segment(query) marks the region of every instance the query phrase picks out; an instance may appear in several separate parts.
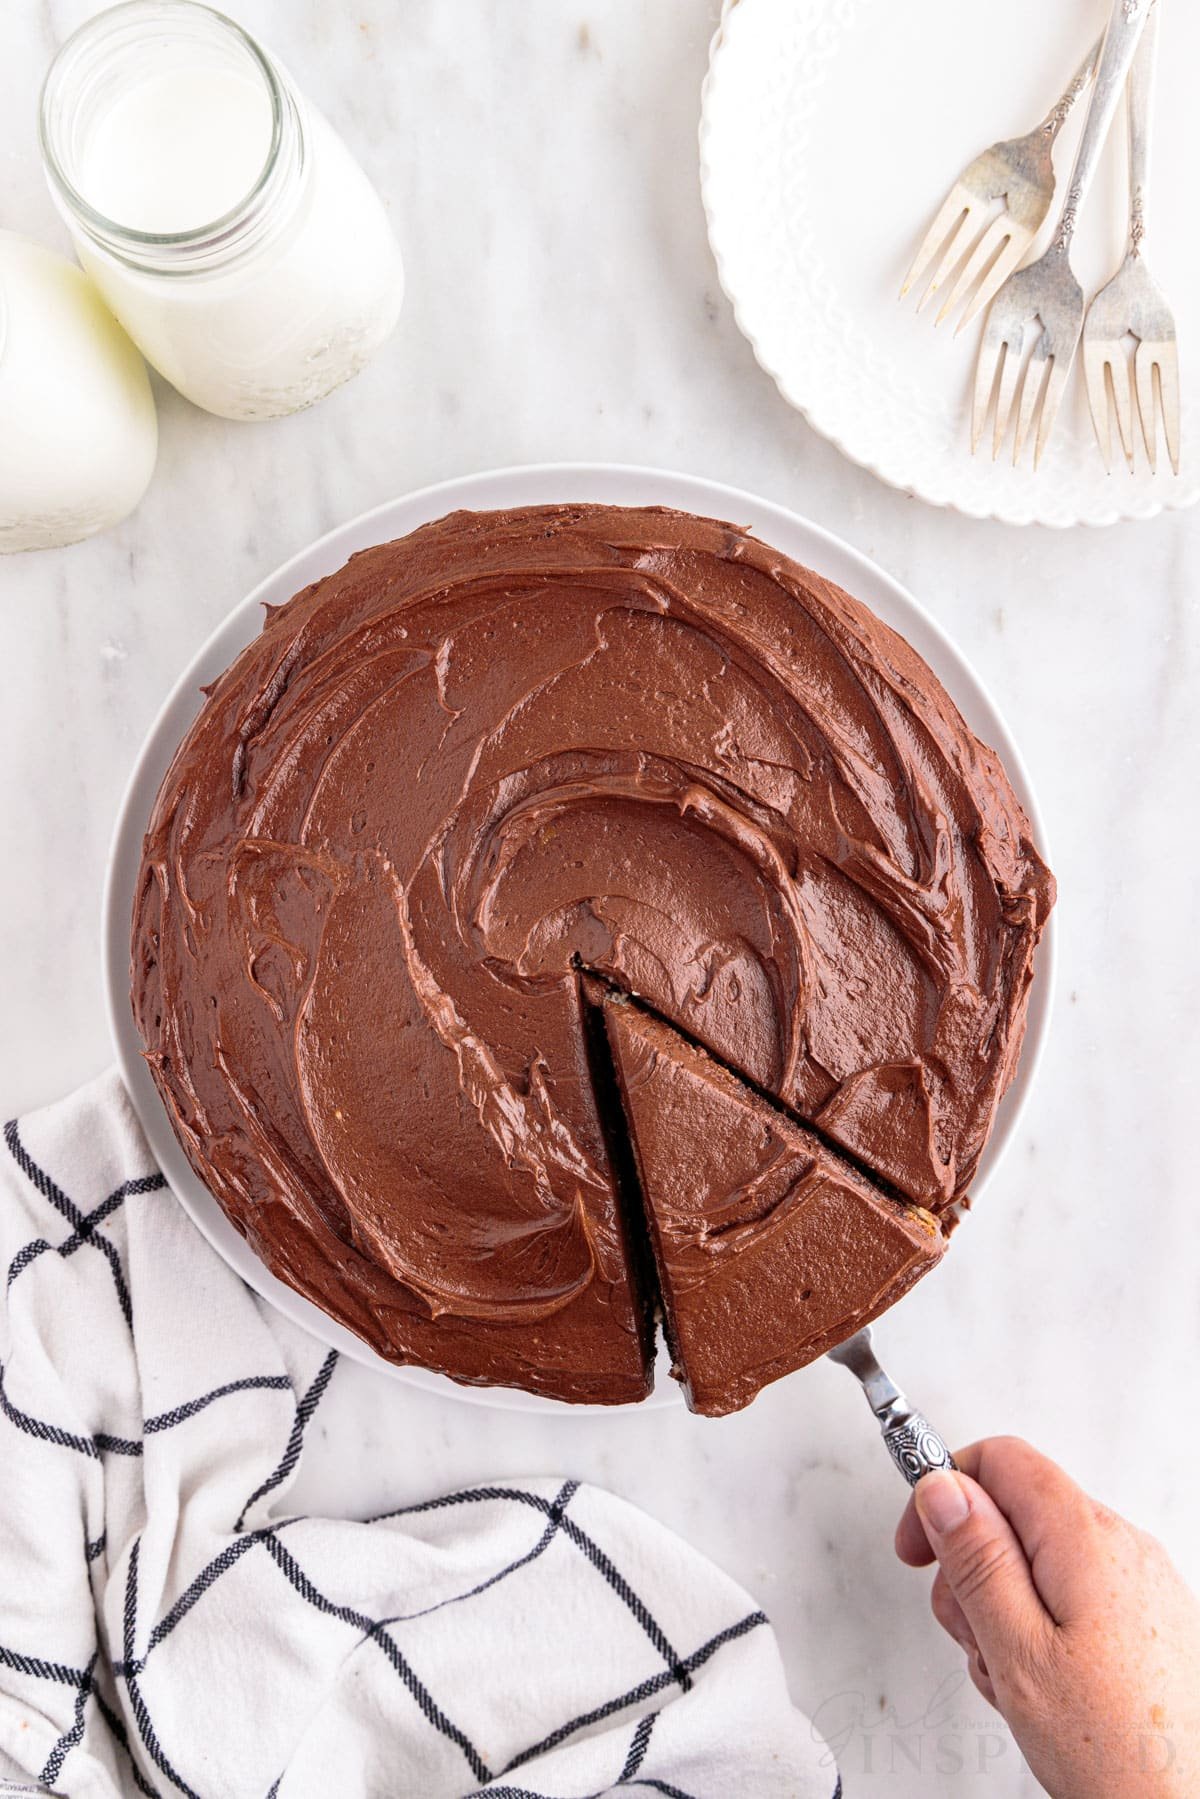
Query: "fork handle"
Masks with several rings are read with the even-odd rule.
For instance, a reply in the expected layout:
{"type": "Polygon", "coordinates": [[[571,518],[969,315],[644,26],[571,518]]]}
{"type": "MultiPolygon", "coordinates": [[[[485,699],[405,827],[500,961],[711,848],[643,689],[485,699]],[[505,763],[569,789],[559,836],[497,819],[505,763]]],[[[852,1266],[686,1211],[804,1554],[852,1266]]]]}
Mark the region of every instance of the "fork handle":
{"type": "Polygon", "coordinates": [[[1149,180],[1152,117],[1159,22],[1159,8],[1154,6],[1146,24],[1144,34],[1129,74],[1127,88],[1129,139],[1130,223],[1130,254],[1135,258],[1140,256],[1146,230],[1145,209],[1149,180]]]}
{"type": "Polygon", "coordinates": [[[1054,143],[1079,99],[1093,78],[1103,45],[1102,36],[1092,46],[1068,87],[1044,119],[1038,129],[1054,143]]]}
{"type": "Polygon", "coordinates": [[[1114,0],[1096,75],[1095,87],[1076,156],[1054,246],[1061,253],[1069,251],[1081,208],[1095,175],[1115,111],[1154,0],[1114,0]]]}

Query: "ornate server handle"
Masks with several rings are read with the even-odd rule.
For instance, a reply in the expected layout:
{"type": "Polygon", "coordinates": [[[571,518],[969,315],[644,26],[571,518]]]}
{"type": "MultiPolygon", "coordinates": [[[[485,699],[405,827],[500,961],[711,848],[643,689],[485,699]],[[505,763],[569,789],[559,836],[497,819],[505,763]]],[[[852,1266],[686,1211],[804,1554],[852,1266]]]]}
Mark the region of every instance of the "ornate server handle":
{"type": "Polygon", "coordinates": [[[914,1486],[925,1474],[940,1470],[952,1470],[957,1466],[945,1441],[920,1413],[912,1413],[907,1420],[883,1429],[884,1441],[897,1467],[910,1486],[914,1486]]]}
{"type": "Polygon", "coordinates": [[[927,1473],[956,1466],[944,1440],[923,1415],[913,1408],[879,1363],[874,1353],[870,1325],[827,1352],[830,1359],[845,1367],[859,1382],[894,1463],[911,1487],[927,1473]]]}

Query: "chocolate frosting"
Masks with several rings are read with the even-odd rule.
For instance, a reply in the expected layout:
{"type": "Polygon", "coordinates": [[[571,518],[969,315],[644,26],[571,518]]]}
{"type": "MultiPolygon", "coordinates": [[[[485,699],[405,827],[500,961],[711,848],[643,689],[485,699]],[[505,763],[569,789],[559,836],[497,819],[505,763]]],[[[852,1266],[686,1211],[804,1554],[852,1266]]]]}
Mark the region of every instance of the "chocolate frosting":
{"type": "Polygon", "coordinates": [[[633,1002],[609,993],[604,1002],[604,1016],[631,1136],[674,1366],[692,1410],[714,1416],[744,1407],[765,1384],[804,1365],[878,1316],[939,1262],[947,1243],[934,1215],[881,1193],[837,1152],[633,1002]]]}
{"type": "Polygon", "coordinates": [[[1054,886],[997,758],[974,738],[925,664],[863,606],[733,526],[668,511],[574,506],[456,514],[362,555],[269,615],[261,635],[214,685],[165,778],[149,825],[133,923],[133,1007],[150,1066],[192,1165],[271,1268],[390,1358],[572,1399],[627,1400],[647,1391],[653,1285],[637,1278],[636,1228],[613,1172],[613,1106],[598,1097],[576,972],[579,963],[637,994],[906,1197],[938,1213],[966,1192],[1018,1053],[1034,950],[1054,886]]]}

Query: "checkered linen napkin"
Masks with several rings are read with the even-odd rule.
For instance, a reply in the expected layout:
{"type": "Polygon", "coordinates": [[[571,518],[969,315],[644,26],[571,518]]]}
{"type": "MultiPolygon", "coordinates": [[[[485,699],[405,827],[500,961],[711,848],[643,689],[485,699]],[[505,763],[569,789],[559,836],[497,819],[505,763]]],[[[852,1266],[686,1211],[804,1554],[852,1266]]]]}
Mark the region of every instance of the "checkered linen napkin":
{"type": "Polygon", "coordinates": [[[62,1103],[6,1127],[0,1158],[0,1461],[0,1792],[50,1790],[79,1799],[135,1793],[254,1799],[437,1799],[481,1793],[513,1799],[589,1799],[630,1789],[690,1799],[828,1799],[841,1790],[831,1756],[788,1699],[776,1644],[763,1614],[738,1587],[676,1537],[616,1497],[569,1480],[478,1486],[360,1523],[289,1515],[286,1499],[315,1410],[337,1403],[336,1357],[260,1302],[200,1237],[155,1170],[118,1077],[112,1072],[62,1103]]]}

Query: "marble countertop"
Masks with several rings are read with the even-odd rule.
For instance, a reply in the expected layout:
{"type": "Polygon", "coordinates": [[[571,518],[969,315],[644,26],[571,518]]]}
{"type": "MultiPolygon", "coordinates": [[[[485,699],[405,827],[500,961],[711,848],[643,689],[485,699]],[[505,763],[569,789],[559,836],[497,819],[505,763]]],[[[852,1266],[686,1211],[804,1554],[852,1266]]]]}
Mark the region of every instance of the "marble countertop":
{"type": "MultiPolygon", "coordinates": [[[[883,487],[810,431],[757,368],[718,288],[705,238],[694,163],[698,96],[718,0],[337,0],[238,0],[237,16],[271,45],[341,130],[389,200],[405,248],[410,286],[399,333],[366,373],[311,413],[266,426],[228,425],[161,390],[159,471],[139,512],[114,533],[70,550],[0,560],[0,841],[7,847],[0,900],[4,1006],[0,1099],[7,1115],[65,1092],[108,1059],[97,946],[106,842],[141,737],[180,668],[227,610],[274,565],[334,524],[409,488],[478,468],[555,459],[654,463],[748,486],[819,521],[880,561],[932,609],[984,675],[1022,746],[1042,805],[1060,890],[1060,983],[1049,1048],[1018,1142],[956,1246],[950,1271],[917,1290],[879,1330],[886,1357],[953,1439],[1015,1430],[1061,1458],[1092,1490],[1164,1537],[1198,1583],[1196,1436],[1180,1398],[1200,1352],[1193,1091],[1200,1068],[1200,960],[1196,954],[1195,770],[1200,756],[1200,520],[1195,513],[1093,533],[1019,532],[938,512],[883,487]]],[[[840,1731],[847,1797],[1037,1793],[1000,1721],[957,1677],[961,1657],[928,1615],[925,1577],[899,1567],[889,1541],[904,1496],[846,1375],[823,1363],[765,1393],[746,1414],[713,1424],[675,1410],[609,1418],[516,1416],[431,1396],[343,1362],[294,1497],[297,1506],[359,1515],[485,1477],[560,1472],[607,1484],[672,1525],[746,1584],[773,1616],[797,1702],[840,1731]]],[[[35,156],[34,94],[54,45],[94,5],[29,0],[9,18],[0,81],[3,225],[62,243],[35,156]]]]}

